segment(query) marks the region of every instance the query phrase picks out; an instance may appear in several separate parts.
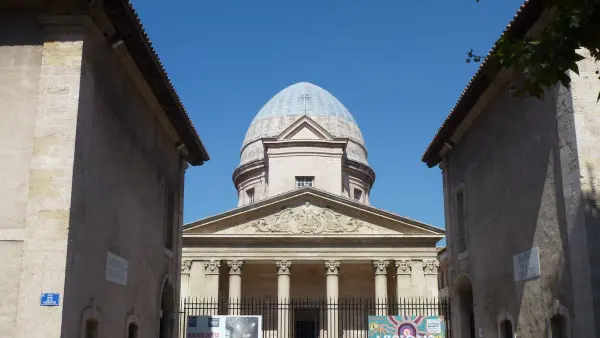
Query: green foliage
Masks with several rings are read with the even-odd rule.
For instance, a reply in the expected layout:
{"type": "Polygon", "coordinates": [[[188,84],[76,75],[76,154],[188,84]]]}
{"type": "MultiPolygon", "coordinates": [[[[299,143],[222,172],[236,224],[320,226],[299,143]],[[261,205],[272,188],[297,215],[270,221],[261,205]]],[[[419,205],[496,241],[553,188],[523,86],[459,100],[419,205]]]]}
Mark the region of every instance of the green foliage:
{"type": "MultiPolygon", "coordinates": [[[[509,36],[502,37],[497,43],[495,51],[491,54],[489,62],[494,66],[502,68],[512,68],[523,75],[523,81],[516,90],[516,96],[530,95],[543,100],[545,89],[549,89],[558,83],[568,87],[570,83],[569,70],[579,75],[577,63],[585,57],[577,53],[577,49],[586,48],[595,60],[600,61],[600,0],[546,0],[547,8],[552,8],[553,14],[548,24],[534,37],[528,36],[523,39],[514,39],[509,36]]],[[[474,54],[472,50],[467,53],[467,62],[481,62],[484,58],[474,54]]],[[[597,77],[600,72],[596,71],[597,77]]]]}

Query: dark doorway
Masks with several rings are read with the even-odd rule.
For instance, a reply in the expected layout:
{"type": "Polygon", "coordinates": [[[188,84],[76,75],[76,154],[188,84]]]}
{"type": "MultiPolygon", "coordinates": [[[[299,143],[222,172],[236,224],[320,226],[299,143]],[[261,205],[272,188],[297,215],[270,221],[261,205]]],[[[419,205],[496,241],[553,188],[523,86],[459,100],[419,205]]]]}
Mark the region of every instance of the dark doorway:
{"type": "Polygon", "coordinates": [[[161,298],[160,319],[159,338],[173,338],[173,327],[174,329],[173,320],[174,311],[173,294],[173,290],[171,285],[168,282],[163,285],[163,288],[161,298]]]}
{"type": "Polygon", "coordinates": [[[294,338],[317,338],[319,335],[319,308],[303,308],[301,309],[295,309],[294,314],[294,338]]]}
{"type": "Polygon", "coordinates": [[[473,304],[473,294],[471,280],[465,276],[460,276],[457,280],[455,287],[459,302],[459,316],[460,332],[462,333],[462,337],[467,338],[475,338],[475,322],[473,304]]]}

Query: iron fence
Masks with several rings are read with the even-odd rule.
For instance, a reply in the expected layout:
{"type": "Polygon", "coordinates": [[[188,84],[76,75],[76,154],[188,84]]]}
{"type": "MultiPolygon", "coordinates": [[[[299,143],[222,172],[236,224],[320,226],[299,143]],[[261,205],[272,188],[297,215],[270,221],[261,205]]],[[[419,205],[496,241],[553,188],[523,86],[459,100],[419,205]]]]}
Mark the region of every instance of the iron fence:
{"type": "MultiPolygon", "coordinates": [[[[262,320],[262,334],[261,338],[274,338],[278,337],[291,338],[367,338],[369,333],[368,316],[414,316],[416,320],[424,316],[442,316],[445,321],[445,337],[450,337],[450,307],[446,298],[405,298],[397,299],[393,298],[383,299],[361,298],[317,299],[306,299],[248,298],[236,299],[186,298],[181,301],[179,316],[180,337],[189,338],[187,334],[187,317],[192,316],[207,316],[222,315],[245,316],[261,316],[262,320]]],[[[259,338],[258,335],[246,334],[245,338],[259,338]]]]}

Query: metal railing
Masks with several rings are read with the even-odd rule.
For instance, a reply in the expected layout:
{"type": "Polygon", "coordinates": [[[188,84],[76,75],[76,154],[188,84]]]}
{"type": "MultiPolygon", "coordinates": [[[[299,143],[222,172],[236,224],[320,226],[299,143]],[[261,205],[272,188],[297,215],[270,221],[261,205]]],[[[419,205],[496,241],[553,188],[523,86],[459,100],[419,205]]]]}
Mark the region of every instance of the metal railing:
{"type": "Polygon", "coordinates": [[[245,316],[261,316],[262,338],[274,338],[278,337],[293,338],[335,338],[346,337],[367,338],[369,330],[368,323],[368,316],[442,316],[445,321],[445,337],[450,337],[450,307],[446,298],[418,297],[414,298],[388,299],[360,298],[318,299],[292,298],[288,299],[266,298],[244,298],[240,299],[212,298],[196,298],[190,297],[181,300],[181,304],[179,313],[180,337],[186,337],[187,321],[188,316],[207,316],[222,315],[245,316]]]}

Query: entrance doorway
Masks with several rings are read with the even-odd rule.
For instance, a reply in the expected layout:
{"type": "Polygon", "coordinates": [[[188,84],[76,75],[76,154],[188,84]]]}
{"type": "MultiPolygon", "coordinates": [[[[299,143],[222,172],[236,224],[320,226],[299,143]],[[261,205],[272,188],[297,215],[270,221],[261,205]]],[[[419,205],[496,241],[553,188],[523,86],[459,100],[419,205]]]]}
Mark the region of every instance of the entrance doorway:
{"type": "Polygon", "coordinates": [[[319,308],[298,308],[294,310],[294,338],[318,338],[319,334],[319,308]]]}
{"type": "Polygon", "coordinates": [[[459,309],[459,314],[458,318],[461,336],[467,338],[475,338],[475,323],[473,303],[473,293],[471,280],[467,276],[463,275],[457,278],[455,288],[458,300],[459,309]]]}
{"type": "Polygon", "coordinates": [[[161,298],[160,313],[160,317],[159,338],[173,338],[173,328],[174,330],[173,320],[174,304],[173,291],[172,287],[170,283],[166,282],[163,287],[161,298]]]}

